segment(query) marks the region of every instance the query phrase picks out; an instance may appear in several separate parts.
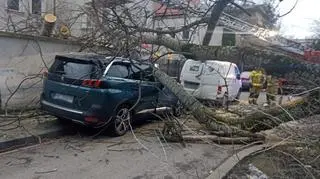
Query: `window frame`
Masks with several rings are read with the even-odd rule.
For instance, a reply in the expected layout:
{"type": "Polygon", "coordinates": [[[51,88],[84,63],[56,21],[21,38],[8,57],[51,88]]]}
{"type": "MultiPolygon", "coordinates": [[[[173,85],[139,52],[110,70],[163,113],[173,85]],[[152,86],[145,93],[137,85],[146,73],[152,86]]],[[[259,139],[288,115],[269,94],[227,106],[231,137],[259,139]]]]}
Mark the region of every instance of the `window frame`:
{"type": "Polygon", "coordinates": [[[189,40],[190,38],[190,29],[184,29],[182,32],[182,39],[185,40],[189,40]]]}
{"type": "MultiPolygon", "coordinates": [[[[149,82],[156,82],[156,79],[152,73],[153,72],[145,72],[149,70],[149,69],[152,70],[152,68],[148,66],[149,65],[143,63],[141,64],[136,62],[128,61],[124,59],[117,59],[118,58],[117,56],[115,60],[108,64],[105,70],[103,77],[104,79],[110,77],[112,78],[112,76],[108,76],[108,73],[111,67],[115,64],[126,64],[124,65],[128,66],[129,74],[130,75],[126,78],[125,79],[135,80],[149,82]],[[141,73],[141,72],[143,73],[141,77],[141,74],[139,78],[133,78],[133,75],[137,73],[141,73]],[[143,78],[145,74],[148,74],[152,76],[152,79],[143,78]],[[145,65],[149,67],[146,68],[143,68],[139,69],[139,66],[145,65]],[[134,72],[133,67],[134,67],[140,71],[134,72]],[[124,60],[126,61],[123,61],[124,60]]],[[[116,78],[124,78],[122,77],[113,77],[116,78]]]]}
{"type": "Polygon", "coordinates": [[[15,11],[19,12],[20,10],[20,0],[7,0],[6,2],[6,6],[7,10],[11,11],[15,11]],[[14,6],[11,6],[13,2],[13,1],[17,1],[17,4],[15,3],[17,5],[17,9],[15,8],[11,8],[14,6]]]}
{"type": "Polygon", "coordinates": [[[42,0],[31,0],[31,14],[37,15],[41,15],[42,13],[42,0]],[[38,1],[38,2],[40,6],[41,7],[37,7],[40,8],[39,11],[40,12],[34,12],[34,1],[38,1]]]}
{"type": "Polygon", "coordinates": [[[130,64],[126,62],[117,61],[113,61],[115,62],[112,62],[108,68],[106,70],[106,74],[105,72],[104,78],[112,77],[115,78],[119,78],[130,79],[131,73],[130,64]],[[126,66],[128,72],[128,76],[126,77],[110,76],[108,76],[108,74],[110,70],[114,65],[121,65],[126,66]]]}
{"type": "MultiPolygon", "coordinates": [[[[60,58],[55,58],[54,62],[48,70],[48,72],[54,74],[54,75],[62,75],[67,78],[69,79],[73,79],[80,80],[89,78],[92,79],[97,79],[101,77],[102,75],[102,71],[99,72],[99,68],[101,68],[97,66],[97,64],[86,61],[68,60],[68,58],[58,57],[60,58]],[[83,76],[78,77],[72,76],[68,76],[66,71],[66,65],[70,64],[69,63],[72,65],[79,65],[84,67],[85,65],[89,65],[91,66],[90,73],[84,74],[80,74],[83,76]],[[59,69],[62,68],[63,68],[63,70],[59,69]],[[60,74],[59,73],[59,72],[63,72],[60,74]]],[[[69,69],[71,67],[70,65],[69,69]]],[[[76,69],[75,67],[74,69],[76,69]]]]}

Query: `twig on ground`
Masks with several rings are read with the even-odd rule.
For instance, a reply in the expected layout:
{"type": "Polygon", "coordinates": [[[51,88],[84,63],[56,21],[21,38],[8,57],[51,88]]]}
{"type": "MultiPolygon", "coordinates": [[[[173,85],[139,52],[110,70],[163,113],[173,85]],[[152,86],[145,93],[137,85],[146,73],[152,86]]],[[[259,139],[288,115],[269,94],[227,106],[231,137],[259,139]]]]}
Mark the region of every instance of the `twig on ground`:
{"type": "Polygon", "coordinates": [[[55,169],[44,171],[36,171],[35,174],[42,174],[55,172],[59,169],[56,168],[55,169]]]}

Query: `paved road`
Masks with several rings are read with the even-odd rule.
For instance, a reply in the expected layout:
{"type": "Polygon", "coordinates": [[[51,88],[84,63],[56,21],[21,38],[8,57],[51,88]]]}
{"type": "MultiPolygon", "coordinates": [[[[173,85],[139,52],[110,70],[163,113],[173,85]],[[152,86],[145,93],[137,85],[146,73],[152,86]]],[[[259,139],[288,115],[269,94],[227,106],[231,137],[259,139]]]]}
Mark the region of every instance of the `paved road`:
{"type": "Polygon", "coordinates": [[[134,137],[131,133],[124,136],[114,138],[103,135],[97,139],[93,139],[89,136],[94,132],[81,131],[77,135],[71,136],[67,136],[28,148],[20,149],[16,151],[8,153],[0,154],[0,179],[24,179],[63,178],[74,179],[85,178],[136,179],[159,178],[165,179],[178,178],[204,178],[209,175],[210,171],[214,168],[228,156],[234,153],[234,146],[218,146],[214,144],[188,144],[185,148],[178,144],[161,144],[156,136],[155,130],[161,128],[159,121],[138,126],[135,130],[139,142],[134,137]],[[139,143],[140,141],[144,146],[139,143]]]}
{"type": "MultiPolygon", "coordinates": [[[[91,135],[98,131],[90,131],[82,129],[75,135],[71,136],[66,136],[59,139],[28,148],[20,149],[16,151],[8,153],[0,154],[0,179],[15,179],[65,178],[71,179],[86,178],[119,178],[123,179],[127,178],[132,179],[161,178],[204,178],[209,175],[211,170],[216,167],[225,159],[234,153],[234,146],[218,146],[214,144],[188,144],[185,148],[178,144],[166,144],[160,143],[155,132],[158,129],[162,129],[160,122],[153,119],[152,122],[145,122],[140,125],[136,126],[135,132],[137,139],[130,133],[122,137],[111,138],[105,134],[96,139],[92,139],[91,135]]],[[[249,94],[245,92],[241,96],[241,100],[247,100],[249,94]]],[[[262,104],[265,100],[265,95],[261,94],[259,101],[262,104]]],[[[143,116],[145,120],[152,117],[143,116]]]]}
{"type": "MultiPolygon", "coordinates": [[[[257,104],[262,104],[267,102],[266,98],[266,94],[265,92],[261,92],[257,101],[259,103],[257,104]]],[[[242,92],[240,98],[241,101],[248,101],[249,93],[250,92],[242,92]]],[[[283,102],[289,101],[288,100],[289,96],[284,95],[283,98],[283,102]]],[[[280,96],[279,94],[277,97],[277,100],[279,100],[280,96]]]]}

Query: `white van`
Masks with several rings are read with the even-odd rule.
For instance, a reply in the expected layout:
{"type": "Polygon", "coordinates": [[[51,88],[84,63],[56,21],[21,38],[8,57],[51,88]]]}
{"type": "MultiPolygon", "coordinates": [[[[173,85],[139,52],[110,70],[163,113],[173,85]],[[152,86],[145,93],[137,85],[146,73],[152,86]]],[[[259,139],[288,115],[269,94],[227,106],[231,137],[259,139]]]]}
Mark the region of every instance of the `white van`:
{"type": "Polygon", "coordinates": [[[241,87],[240,72],[236,64],[230,62],[222,61],[207,60],[205,63],[200,62],[189,59],[185,63],[181,71],[180,79],[181,83],[185,90],[197,98],[201,100],[212,100],[221,102],[232,101],[239,98],[241,91],[241,87]]]}

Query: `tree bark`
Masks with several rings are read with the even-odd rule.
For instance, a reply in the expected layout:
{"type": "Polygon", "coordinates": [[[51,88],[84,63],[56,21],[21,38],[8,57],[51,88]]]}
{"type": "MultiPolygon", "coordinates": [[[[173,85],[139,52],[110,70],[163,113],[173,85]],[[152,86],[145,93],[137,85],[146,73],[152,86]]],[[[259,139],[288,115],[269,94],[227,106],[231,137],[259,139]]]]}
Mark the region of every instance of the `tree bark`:
{"type": "Polygon", "coordinates": [[[46,14],[44,17],[43,22],[43,26],[41,32],[41,36],[49,36],[47,37],[51,36],[52,33],[57,19],[53,14],[46,14]]]}
{"type": "Polygon", "coordinates": [[[273,59],[276,63],[276,59],[278,63],[280,59],[285,57],[291,59],[296,62],[300,62],[303,61],[303,56],[282,50],[277,48],[273,49],[270,49],[266,46],[258,46],[254,47],[253,45],[248,45],[250,40],[246,40],[241,43],[246,44],[240,47],[236,46],[205,46],[193,44],[186,43],[182,41],[177,40],[167,36],[157,36],[145,35],[142,39],[143,43],[153,44],[155,45],[164,46],[176,52],[184,55],[189,58],[196,60],[203,61],[204,59],[209,60],[225,60],[236,63],[239,61],[239,58],[242,53],[245,53],[247,57],[252,57],[250,58],[256,59],[262,57],[265,59],[273,59]]]}
{"type": "Polygon", "coordinates": [[[213,33],[216,26],[216,24],[217,24],[221,14],[225,8],[232,0],[220,0],[216,1],[214,6],[211,12],[211,15],[209,20],[208,23],[207,29],[205,35],[203,39],[203,41],[202,45],[207,46],[208,46],[212,38],[213,33]]]}
{"type": "Polygon", "coordinates": [[[195,142],[197,143],[205,141],[210,141],[219,144],[241,144],[239,145],[248,144],[256,141],[255,139],[248,137],[235,137],[237,138],[223,137],[215,136],[211,135],[197,136],[183,135],[182,138],[184,142],[195,142]]]}

